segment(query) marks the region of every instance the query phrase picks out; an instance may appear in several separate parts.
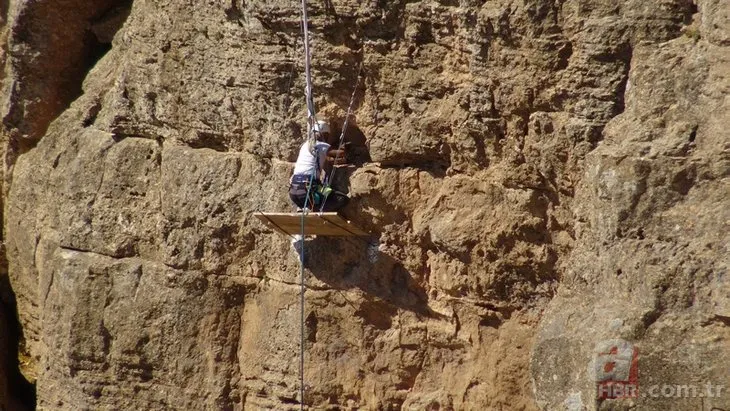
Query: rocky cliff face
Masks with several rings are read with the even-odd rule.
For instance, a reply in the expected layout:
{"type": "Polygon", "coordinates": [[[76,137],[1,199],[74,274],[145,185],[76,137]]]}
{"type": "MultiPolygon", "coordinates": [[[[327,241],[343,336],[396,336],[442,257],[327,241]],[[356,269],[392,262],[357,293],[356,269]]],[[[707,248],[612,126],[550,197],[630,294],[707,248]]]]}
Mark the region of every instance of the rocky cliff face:
{"type": "MultiPolygon", "coordinates": [[[[345,138],[351,141],[351,166],[338,170],[337,182],[353,199],[343,215],[374,234],[369,240],[318,238],[306,241],[306,404],[313,409],[613,409],[672,410],[730,408],[730,395],[602,399],[596,389],[596,362],[606,341],[621,340],[637,348],[641,394],[654,384],[726,384],[730,310],[728,255],[730,147],[730,12],[725,0],[531,0],[376,2],[337,1],[310,4],[315,91],[319,114],[340,130],[353,89],[356,103],[345,138]]],[[[298,409],[299,258],[287,239],[259,224],[253,211],[288,211],[287,184],[305,123],[298,2],[182,1],[12,0],[3,10],[4,242],[22,333],[23,374],[36,383],[39,409],[298,409]]],[[[7,391],[0,377],[0,409],[7,391]]]]}

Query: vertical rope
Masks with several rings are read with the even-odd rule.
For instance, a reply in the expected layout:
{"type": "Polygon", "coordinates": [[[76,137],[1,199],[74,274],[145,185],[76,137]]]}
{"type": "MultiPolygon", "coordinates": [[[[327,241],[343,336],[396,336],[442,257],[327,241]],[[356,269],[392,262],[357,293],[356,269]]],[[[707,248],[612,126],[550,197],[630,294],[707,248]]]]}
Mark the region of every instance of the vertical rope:
{"type": "Polygon", "coordinates": [[[307,5],[306,0],[302,0],[302,12],[303,34],[305,61],[305,95],[307,106],[307,135],[310,140],[313,136],[312,128],[315,122],[315,107],[313,97],[313,91],[311,75],[311,55],[309,46],[310,42],[309,39],[308,22],[307,5]]]}
{"type": "MultiPolygon", "coordinates": [[[[363,66],[363,61],[361,60],[356,76],[356,80],[348,107],[343,125],[341,131],[337,151],[330,174],[326,181],[327,184],[332,185],[334,181],[334,176],[337,166],[336,168],[344,142],[345,133],[347,129],[358,87],[363,66]]],[[[320,212],[323,212],[326,203],[329,197],[329,195],[324,198],[320,208],[320,212]]]]}
{"type": "MultiPolygon", "coordinates": [[[[300,410],[304,411],[304,365],[305,343],[304,339],[305,327],[305,315],[304,317],[305,303],[304,252],[304,232],[305,215],[312,185],[313,174],[311,178],[301,217],[300,226],[300,291],[300,360],[299,368],[300,378],[299,386],[300,404],[300,410]]],[[[302,0],[302,21],[303,37],[305,57],[305,91],[308,115],[307,120],[307,141],[310,142],[310,150],[316,145],[312,142],[314,135],[312,128],[315,122],[315,110],[312,92],[311,67],[311,59],[309,47],[309,37],[308,26],[307,5],[306,0],[302,0]]],[[[315,170],[316,174],[320,170],[315,170]]]]}
{"type": "MultiPolygon", "coordinates": [[[[305,351],[304,344],[305,320],[304,310],[305,308],[305,298],[304,261],[304,230],[305,212],[303,209],[301,218],[300,243],[300,359],[299,367],[300,379],[299,393],[300,395],[300,410],[304,411],[304,355],[305,351]]],[[[307,205],[307,200],[305,200],[305,209],[307,205]]]]}
{"type": "Polygon", "coordinates": [[[304,264],[305,262],[304,244],[305,226],[305,217],[311,191],[314,176],[312,174],[300,219],[300,239],[299,237],[300,246],[299,250],[300,256],[300,355],[299,359],[300,385],[299,389],[300,395],[300,410],[304,411],[304,365],[305,343],[305,317],[304,313],[305,309],[305,289],[306,291],[304,264]]]}

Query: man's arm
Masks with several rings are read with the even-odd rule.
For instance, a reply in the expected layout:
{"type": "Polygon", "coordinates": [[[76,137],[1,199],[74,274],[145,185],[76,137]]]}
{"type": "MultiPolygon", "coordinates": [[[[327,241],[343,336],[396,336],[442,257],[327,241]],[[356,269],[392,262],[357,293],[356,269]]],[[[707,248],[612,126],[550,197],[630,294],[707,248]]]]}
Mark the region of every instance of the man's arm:
{"type": "Polygon", "coordinates": [[[327,166],[330,161],[328,157],[328,149],[322,147],[320,151],[316,154],[319,156],[318,159],[319,170],[317,170],[317,176],[320,181],[324,181],[324,179],[327,175],[327,166]]]}

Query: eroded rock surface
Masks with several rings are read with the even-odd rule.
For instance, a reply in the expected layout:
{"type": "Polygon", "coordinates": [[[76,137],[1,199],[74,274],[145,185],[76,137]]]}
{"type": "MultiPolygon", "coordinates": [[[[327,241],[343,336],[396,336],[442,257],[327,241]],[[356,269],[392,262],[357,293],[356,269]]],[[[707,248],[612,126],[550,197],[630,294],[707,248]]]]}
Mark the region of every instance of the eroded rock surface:
{"type": "MultiPolygon", "coordinates": [[[[639,347],[642,385],[728,381],[728,238],[729,16],[723,0],[564,0],[499,0],[483,2],[360,2],[344,0],[310,4],[315,89],[320,116],[341,129],[353,89],[357,100],[347,136],[352,143],[352,165],[338,170],[337,181],[353,198],[343,215],[374,234],[368,240],[317,238],[306,241],[306,403],[313,409],[630,409],[686,409],[699,401],[646,398],[601,401],[590,368],[602,340],[624,339],[639,347]]],[[[22,372],[37,380],[39,409],[298,409],[299,258],[287,239],[259,224],[252,212],[289,210],[286,188],[305,122],[298,2],[66,1],[10,1],[5,32],[2,135],[6,144],[4,231],[10,275],[29,358],[22,372]]],[[[728,395],[702,404],[730,408],[728,395]]]]}
{"type": "MultiPolygon", "coordinates": [[[[686,410],[691,409],[726,409],[730,403],[728,396],[704,391],[706,384],[725,385],[729,374],[724,362],[728,349],[728,249],[730,140],[727,128],[730,123],[730,51],[720,39],[730,27],[727,20],[713,31],[700,33],[707,41],[686,36],[658,45],[640,45],[635,48],[624,112],[607,123],[602,144],[588,156],[585,173],[574,199],[576,242],[558,292],[541,323],[533,363],[539,402],[554,410],[572,398],[601,409],[628,409],[633,402],[640,409],[686,410]],[[640,388],[644,394],[661,393],[654,398],[600,401],[587,366],[581,371],[576,364],[555,362],[555,358],[576,356],[580,359],[590,357],[599,342],[613,338],[633,342],[639,351],[640,388]],[[663,385],[702,387],[695,395],[666,396],[663,385]],[[552,380],[552,374],[560,375],[559,384],[552,380]]],[[[716,18],[701,14],[687,30],[694,33],[701,22],[716,18]]],[[[714,9],[718,3],[700,2],[700,13],[714,9]]]]}

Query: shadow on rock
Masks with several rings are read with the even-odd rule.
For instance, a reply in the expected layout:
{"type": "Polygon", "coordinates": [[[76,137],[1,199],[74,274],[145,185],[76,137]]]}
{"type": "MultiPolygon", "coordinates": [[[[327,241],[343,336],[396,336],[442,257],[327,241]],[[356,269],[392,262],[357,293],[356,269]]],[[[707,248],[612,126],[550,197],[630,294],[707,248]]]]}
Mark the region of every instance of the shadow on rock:
{"type": "Polygon", "coordinates": [[[314,277],[328,286],[340,290],[359,289],[369,297],[373,297],[398,308],[410,311],[423,316],[436,317],[441,316],[429,308],[426,290],[417,282],[400,261],[389,255],[380,251],[377,242],[362,239],[321,237],[304,241],[304,264],[306,269],[310,270],[314,277]]]}

